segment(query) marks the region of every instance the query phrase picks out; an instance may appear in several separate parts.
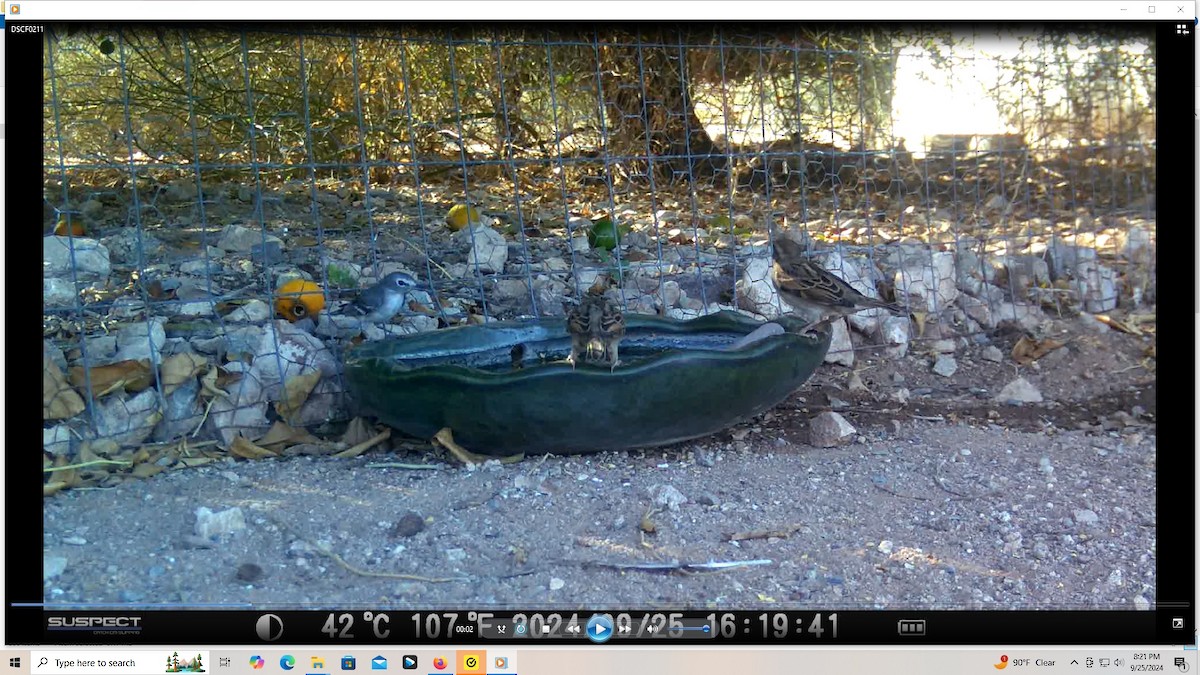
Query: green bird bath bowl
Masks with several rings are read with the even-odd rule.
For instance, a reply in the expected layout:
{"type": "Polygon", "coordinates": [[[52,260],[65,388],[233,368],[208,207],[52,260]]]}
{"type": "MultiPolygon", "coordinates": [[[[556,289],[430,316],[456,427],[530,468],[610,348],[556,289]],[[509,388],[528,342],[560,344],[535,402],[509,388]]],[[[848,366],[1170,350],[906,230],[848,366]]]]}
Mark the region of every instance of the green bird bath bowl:
{"type": "Polygon", "coordinates": [[[432,438],[441,428],[450,427],[457,442],[475,453],[503,456],[520,452],[570,454],[664,445],[710,434],[776,406],[810,377],[829,350],[830,332],[810,337],[793,332],[803,324],[787,315],[774,321],[789,331],[742,345],[734,343],[764,324],[734,312],[722,312],[686,321],[627,313],[627,331],[620,345],[621,364],[615,370],[581,363],[575,370],[565,360],[571,344],[562,318],[516,321],[454,328],[365,343],[348,351],[345,371],[351,391],[364,411],[397,429],[418,438],[432,438]],[[524,344],[523,368],[513,366],[513,347],[524,344]]]}

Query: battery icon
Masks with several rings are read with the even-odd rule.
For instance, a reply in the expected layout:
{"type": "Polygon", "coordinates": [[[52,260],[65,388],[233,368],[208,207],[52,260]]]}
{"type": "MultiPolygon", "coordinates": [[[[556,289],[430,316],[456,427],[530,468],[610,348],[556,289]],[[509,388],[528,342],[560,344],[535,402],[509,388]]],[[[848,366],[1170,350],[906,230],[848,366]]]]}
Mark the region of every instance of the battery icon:
{"type": "Polygon", "coordinates": [[[902,619],[898,621],[898,634],[901,636],[924,636],[926,633],[926,624],[925,620],[911,619],[902,619]]]}

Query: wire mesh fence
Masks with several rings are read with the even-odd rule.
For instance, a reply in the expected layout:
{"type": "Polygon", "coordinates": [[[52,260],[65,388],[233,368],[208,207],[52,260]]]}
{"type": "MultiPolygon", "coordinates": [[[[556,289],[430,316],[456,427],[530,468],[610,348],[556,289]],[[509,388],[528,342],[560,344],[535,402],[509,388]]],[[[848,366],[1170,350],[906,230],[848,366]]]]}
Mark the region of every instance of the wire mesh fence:
{"type": "MultiPolygon", "coordinates": [[[[1035,336],[1046,318],[1122,312],[1128,325],[1154,306],[1155,44],[1150,33],[1074,33],[1034,28],[969,33],[935,29],[854,29],[796,25],[779,28],[386,28],[355,31],[53,28],[45,38],[44,447],[48,463],[68,467],[103,457],[149,474],[172,462],[205,462],[227,450],[247,456],[328,445],[355,414],[339,366],[347,349],[363,340],[520,317],[563,317],[564,299],[580,297],[602,272],[614,276],[624,312],[686,319],[728,309],[768,320],[790,309],[772,276],[772,252],[781,236],[863,294],[902,306],[897,316],[873,308],[836,323],[829,360],[849,365],[863,348],[898,358],[921,346],[950,352],[1012,327],[1035,336]],[[416,282],[390,317],[355,316],[355,298],[396,271],[416,282]]],[[[58,473],[64,486],[96,475],[94,465],[58,473]]]]}

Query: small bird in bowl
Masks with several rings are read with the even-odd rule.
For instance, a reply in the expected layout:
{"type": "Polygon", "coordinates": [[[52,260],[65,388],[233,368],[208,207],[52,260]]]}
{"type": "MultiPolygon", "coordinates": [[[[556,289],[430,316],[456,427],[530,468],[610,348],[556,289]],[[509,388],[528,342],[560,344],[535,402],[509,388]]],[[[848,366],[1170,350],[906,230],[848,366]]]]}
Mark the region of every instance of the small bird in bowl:
{"type": "Polygon", "coordinates": [[[625,333],[625,322],[623,313],[617,300],[606,295],[608,289],[616,286],[616,281],[609,275],[602,273],[576,306],[567,305],[567,330],[571,337],[571,352],[567,359],[574,368],[581,359],[588,363],[608,365],[611,372],[619,363],[618,346],[625,333]]]}
{"type": "Polygon", "coordinates": [[[894,313],[903,313],[903,309],[898,305],[864,295],[842,279],[805,257],[802,245],[785,237],[779,236],[774,238],[774,258],[772,276],[782,299],[810,321],[800,332],[807,332],[823,323],[849,315],[868,308],[882,308],[894,313]]]}
{"type": "Polygon", "coordinates": [[[347,313],[361,316],[363,321],[373,323],[386,323],[405,308],[408,292],[422,287],[411,275],[401,272],[394,272],[389,274],[373,286],[363,290],[347,308],[347,313]]]}

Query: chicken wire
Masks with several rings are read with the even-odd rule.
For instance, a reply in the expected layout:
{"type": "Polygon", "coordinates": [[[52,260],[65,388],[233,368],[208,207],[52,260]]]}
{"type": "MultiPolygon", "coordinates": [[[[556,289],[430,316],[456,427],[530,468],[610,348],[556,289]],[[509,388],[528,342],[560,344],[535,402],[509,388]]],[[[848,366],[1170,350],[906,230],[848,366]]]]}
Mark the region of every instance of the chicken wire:
{"type": "Polygon", "coordinates": [[[319,445],[319,438],[355,415],[339,367],[346,349],[364,339],[495,320],[563,315],[562,299],[579,296],[601,272],[616,273],[625,311],[686,319],[727,308],[768,320],[786,309],[770,281],[771,241],[781,235],[806,243],[809,255],[866,294],[897,300],[909,314],[895,319],[865,311],[837,330],[829,360],[847,363],[855,350],[875,350],[897,359],[917,348],[965,345],[1013,328],[1034,335],[1047,318],[1150,309],[1154,304],[1155,48],[1150,32],[1071,33],[1035,28],[966,32],[792,25],[778,28],[385,28],[354,31],[50,28],[45,35],[44,447],[48,463],[169,451],[186,461],[190,448],[238,448],[238,438],[268,446],[319,445]],[[431,286],[411,312],[384,328],[341,321],[342,304],[388,272],[401,270],[431,286]],[[315,283],[322,307],[318,322],[290,323],[276,315],[277,289],[296,278],[315,283]],[[473,209],[480,223],[458,229],[446,218],[456,204],[473,209]],[[292,423],[283,437],[262,438],[279,418],[292,423]]]}

